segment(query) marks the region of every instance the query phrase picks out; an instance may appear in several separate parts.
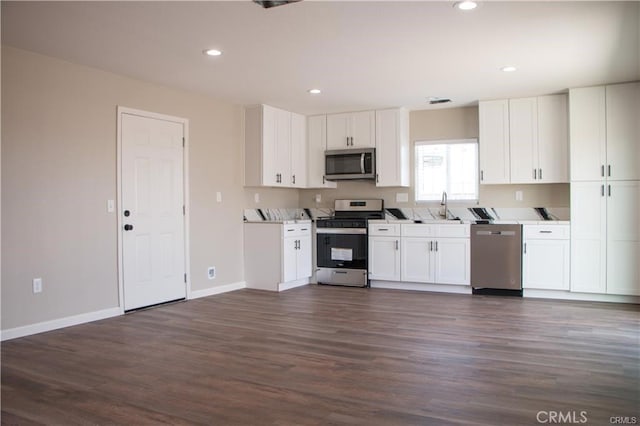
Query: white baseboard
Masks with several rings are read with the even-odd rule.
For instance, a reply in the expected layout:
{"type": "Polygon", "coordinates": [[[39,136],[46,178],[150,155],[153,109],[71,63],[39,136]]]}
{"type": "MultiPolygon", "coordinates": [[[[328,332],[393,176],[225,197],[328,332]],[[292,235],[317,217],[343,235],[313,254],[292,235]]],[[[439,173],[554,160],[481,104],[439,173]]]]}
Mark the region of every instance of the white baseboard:
{"type": "Polygon", "coordinates": [[[3,341],[31,335],[45,332],[67,327],[95,321],[117,316],[124,314],[120,307],[116,307],[97,311],[91,312],[67,317],[14,328],[5,330],[2,330],[0,340],[3,341]]]}
{"type": "Polygon", "coordinates": [[[371,288],[378,288],[393,289],[437,292],[461,294],[471,294],[473,289],[468,285],[431,284],[425,283],[399,282],[375,280],[371,280],[370,283],[371,288]]]}
{"type": "Polygon", "coordinates": [[[640,297],[636,296],[613,295],[605,294],[577,293],[568,291],[556,290],[550,290],[526,289],[523,289],[523,297],[532,298],[558,299],[562,300],[585,301],[617,303],[625,303],[640,304],[640,297]]]}
{"type": "Polygon", "coordinates": [[[285,283],[280,283],[278,289],[278,291],[283,291],[297,287],[303,286],[309,284],[309,278],[304,278],[302,279],[296,280],[285,283]]]}
{"type": "Polygon", "coordinates": [[[201,290],[191,291],[189,295],[188,299],[193,299],[215,295],[228,292],[246,288],[246,282],[243,281],[220,286],[212,287],[201,290]]]}

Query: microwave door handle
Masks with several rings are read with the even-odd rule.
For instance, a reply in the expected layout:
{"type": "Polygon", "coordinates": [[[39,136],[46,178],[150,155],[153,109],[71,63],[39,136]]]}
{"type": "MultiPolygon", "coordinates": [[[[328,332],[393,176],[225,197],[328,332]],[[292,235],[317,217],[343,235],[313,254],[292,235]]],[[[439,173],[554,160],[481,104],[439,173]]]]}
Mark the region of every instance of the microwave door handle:
{"type": "Polygon", "coordinates": [[[365,174],[365,153],[361,153],[360,165],[361,169],[361,174],[365,174]]]}

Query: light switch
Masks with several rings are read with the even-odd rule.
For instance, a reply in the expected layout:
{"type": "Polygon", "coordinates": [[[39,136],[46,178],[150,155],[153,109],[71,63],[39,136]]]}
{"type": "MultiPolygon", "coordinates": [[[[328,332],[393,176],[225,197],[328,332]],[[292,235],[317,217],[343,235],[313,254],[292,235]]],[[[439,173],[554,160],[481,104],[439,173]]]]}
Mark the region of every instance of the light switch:
{"type": "Polygon", "coordinates": [[[115,204],[114,200],[107,200],[107,212],[109,213],[113,213],[115,210],[115,204]]]}
{"type": "Polygon", "coordinates": [[[222,196],[221,192],[217,191],[219,192],[216,192],[216,201],[218,202],[222,202],[222,196]]]}
{"type": "Polygon", "coordinates": [[[259,193],[255,193],[254,196],[254,201],[255,203],[259,203],[260,201],[260,195],[259,193]]]}
{"type": "Polygon", "coordinates": [[[315,194],[315,201],[316,203],[320,203],[322,199],[321,194],[315,194]]]}
{"type": "Polygon", "coordinates": [[[516,201],[523,201],[523,192],[521,190],[517,190],[516,192],[515,190],[515,197],[516,201]]]}

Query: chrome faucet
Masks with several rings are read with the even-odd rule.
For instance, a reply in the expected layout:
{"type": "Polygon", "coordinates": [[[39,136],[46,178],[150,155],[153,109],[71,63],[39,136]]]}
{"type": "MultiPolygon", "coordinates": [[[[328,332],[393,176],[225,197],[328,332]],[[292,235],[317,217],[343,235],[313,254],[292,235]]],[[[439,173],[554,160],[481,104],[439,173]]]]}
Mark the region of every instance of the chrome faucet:
{"type": "Polygon", "coordinates": [[[444,208],[443,212],[441,209],[440,215],[444,217],[445,220],[449,219],[448,218],[448,210],[447,195],[446,191],[443,191],[442,195],[441,204],[444,208]]]}

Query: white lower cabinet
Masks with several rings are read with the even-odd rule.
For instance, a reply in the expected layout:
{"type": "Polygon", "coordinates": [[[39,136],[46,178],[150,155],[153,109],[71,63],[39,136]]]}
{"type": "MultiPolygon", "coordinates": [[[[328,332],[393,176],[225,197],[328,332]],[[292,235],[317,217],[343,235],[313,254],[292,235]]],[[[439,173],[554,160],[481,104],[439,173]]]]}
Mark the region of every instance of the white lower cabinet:
{"type": "Polygon", "coordinates": [[[569,225],[523,225],[523,288],[528,289],[563,290],[569,290],[570,284],[569,278],[570,258],[569,225]]]}
{"type": "Polygon", "coordinates": [[[248,288],[276,291],[281,291],[309,283],[309,279],[312,274],[312,226],[310,222],[288,224],[272,223],[245,223],[244,229],[245,253],[245,280],[248,288]]]}
{"type": "Polygon", "coordinates": [[[640,181],[610,181],[571,182],[571,292],[640,296],[640,222],[637,215],[640,208],[640,181]]]}
{"type": "Polygon", "coordinates": [[[414,237],[406,237],[402,239],[401,272],[401,280],[409,282],[435,282],[435,269],[434,260],[432,255],[433,251],[433,242],[430,238],[414,237]]]}
{"type": "MultiPolygon", "coordinates": [[[[470,239],[468,238],[439,238],[435,240],[435,263],[436,269],[435,283],[442,284],[470,285],[470,239]]],[[[442,225],[446,227],[452,225],[442,225]]]]}
{"type": "Polygon", "coordinates": [[[389,226],[376,224],[369,227],[369,259],[370,279],[419,283],[470,285],[470,252],[469,225],[461,224],[446,224],[442,225],[424,224],[406,224],[389,226]],[[386,236],[385,232],[394,233],[386,236]]]}

